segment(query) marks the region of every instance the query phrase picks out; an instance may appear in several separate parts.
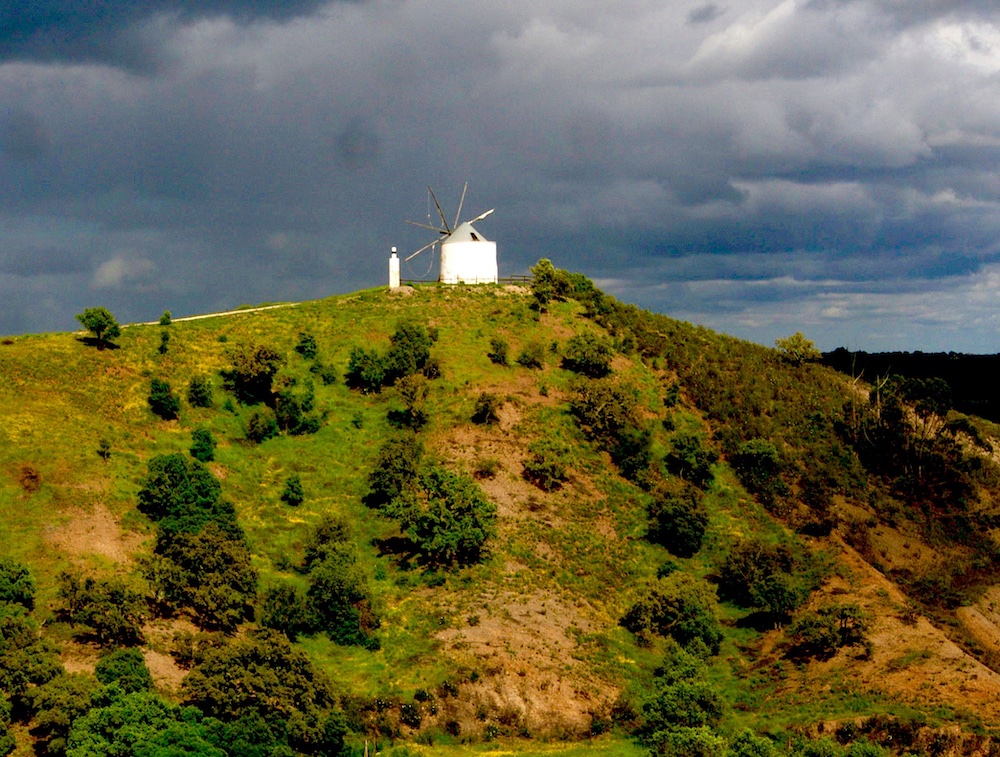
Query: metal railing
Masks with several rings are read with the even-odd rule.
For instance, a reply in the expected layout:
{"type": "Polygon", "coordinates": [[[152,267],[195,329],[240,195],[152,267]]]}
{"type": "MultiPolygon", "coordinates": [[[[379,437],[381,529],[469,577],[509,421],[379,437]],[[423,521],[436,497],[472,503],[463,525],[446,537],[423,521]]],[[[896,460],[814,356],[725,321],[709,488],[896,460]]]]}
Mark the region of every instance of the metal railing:
{"type": "MultiPolygon", "coordinates": [[[[530,275],[513,275],[513,276],[498,277],[496,284],[500,285],[525,284],[530,284],[534,277],[530,275]]],[[[408,286],[436,284],[441,283],[436,279],[401,279],[399,284],[408,286]]],[[[479,284],[474,285],[479,287],[479,284]]]]}

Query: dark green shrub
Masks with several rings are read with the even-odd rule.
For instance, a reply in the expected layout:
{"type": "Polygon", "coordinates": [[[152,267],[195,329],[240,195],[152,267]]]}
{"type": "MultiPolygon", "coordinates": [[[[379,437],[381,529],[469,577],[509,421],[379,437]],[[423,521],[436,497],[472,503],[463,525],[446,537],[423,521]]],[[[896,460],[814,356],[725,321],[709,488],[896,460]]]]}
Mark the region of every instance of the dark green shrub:
{"type": "Polygon", "coordinates": [[[497,365],[506,366],[509,364],[508,352],[509,348],[507,341],[499,337],[492,337],[490,349],[487,355],[491,362],[497,365]]]}
{"type": "Polygon", "coordinates": [[[788,627],[787,632],[790,643],[790,653],[797,657],[815,657],[826,659],[833,656],[840,649],[848,646],[865,645],[870,624],[869,618],[856,603],[825,605],[816,611],[805,614],[788,627]]]}
{"type": "Polygon", "coordinates": [[[96,640],[103,645],[135,645],[142,641],[142,626],[149,615],[144,596],[124,582],[121,578],[97,579],[64,572],[58,577],[59,585],[58,594],[62,603],[60,614],[75,625],[82,625],[90,628],[96,640]]]}
{"type": "Polygon", "coordinates": [[[284,356],[275,348],[269,345],[253,343],[240,343],[229,350],[227,354],[232,364],[230,368],[221,372],[226,385],[235,395],[240,402],[249,405],[271,402],[273,380],[278,371],[285,362],[284,356]]]}
{"type": "Polygon", "coordinates": [[[294,585],[284,582],[268,587],[264,592],[261,603],[260,622],[264,627],[282,631],[291,641],[295,641],[298,635],[309,630],[310,624],[308,604],[305,595],[294,585]]]}
{"type": "Polygon", "coordinates": [[[740,543],[731,550],[721,568],[718,583],[721,597],[744,607],[753,608],[780,618],[785,617],[804,601],[808,592],[801,579],[796,578],[802,567],[788,548],[782,545],[769,545],[757,539],[749,539],[740,543]]]}
{"type": "Polygon", "coordinates": [[[370,507],[381,509],[388,507],[405,492],[415,488],[424,447],[413,433],[403,433],[389,438],[383,443],[378,452],[368,479],[369,491],[363,500],[370,507]]]}
{"type": "Polygon", "coordinates": [[[594,379],[576,382],[574,386],[575,396],[571,401],[571,410],[585,434],[610,453],[612,459],[626,477],[634,479],[650,465],[651,434],[640,415],[636,392],[609,379],[594,379]]]}
{"type": "Polygon", "coordinates": [[[247,419],[246,432],[246,438],[253,443],[258,444],[263,442],[271,438],[278,436],[280,432],[274,412],[268,408],[254,410],[247,419]]]}
{"type": "Polygon", "coordinates": [[[491,425],[499,422],[499,412],[504,403],[502,398],[498,394],[487,392],[483,392],[477,397],[472,418],[472,422],[483,425],[491,425]]]}
{"type": "Polygon", "coordinates": [[[523,467],[523,475],[525,479],[544,491],[551,492],[559,489],[568,478],[566,466],[562,460],[566,453],[565,449],[544,441],[533,442],[529,447],[532,457],[525,461],[523,467]]]}
{"type": "Polygon", "coordinates": [[[232,505],[220,499],[221,487],[218,481],[202,463],[185,458],[182,454],[176,453],[169,455],[159,455],[148,461],[147,472],[138,494],[138,509],[152,520],[158,523],[161,529],[173,532],[182,531],[194,532],[200,530],[207,522],[216,522],[233,535],[240,534],[232,505]]]}
{"type": "Polygon", "coordinates": [[[294,349],[297,353],[310,360],[316,357],[318,353],[318,346],[315,338],[310,332],[300,332],[298,336],[298,341],[294,349]]]}
{"type": "Polygon", "coordinates": [[[390,336],[390,347],[385,359],[387,383],[392,383],[404,376],[420,372],[425,366],[430,358],[430,348],[433,342],[424,325],[411,322],[403,322],[397,326],[396,331],[390,336]]]}
{"type": "Polygon", "coordinates": [[[589,333],[583,333],[570,338],[567,342],[562,362],[563,367],[574,372],[593,378],[601,378],[608,375],[611,371],[611,363],[614,353],[614,346],[612,341],[607,337],[589,333]]]}
{"type": "Polygon", "coordinates": [[[281,501],[290,506],[298,506],[302,504],[304,500],[304,493],[299,474],[294,474],[286,478],[284,490],[281,495],[281,501]]]}
{"type": "Polygon", "coordinates": [[[189,383],[187,395],[188,402],[192,407],[207,408],[211,407],[213,403],[212,393],[213,389],[211,377],[202,375],[193,377],[189,383]]]}
{"type": "Polygon", "coordinates": [[[170,310],[165,310],[159,319],[159,325],[164,326],[169,326],[172,322],[172,318],[170,310]]]}
{"type": "Polygon", "coordinates": [[[188,531],[169,532],[161,528],[157,536],[153,558],[146,564],[145,577],[158,596],[160,603],[170,608],[190,607],[194,612],[196,622],[203,628],[230,631],[252,615],[257,589],[257,574],[251,563],[251,556],[241,533],[235,535],[221,524],[212,520],[196,533],[188,531]]]}
{"type": "Polygon", "coordinates": [[[164,420],[172,420],[178,418],[180,407],[180,399],[172,393],[169,383],[157,378],[152,378],[150,386],[150,391],[147,401],[152,412],[164,420]]]}
{"type": "Polygon", "coordinates": [[[96,665],[95,674],[98,681],[105,686],[116,683],[123,692],[128,693],[153,690],[153,680],[140,649],[134,648],[117,650],[99,659],[96,665]]]}
{"type": "Polygon", "coordinates": [[[780,454],[772,442],[761,437],[740,443],[730,462],[745,487],[759,498],[766,507],[774,504],[777,498],[787,493],[787,486],[781,478],[783,466],[780,454]]]}
{"type": "Polygon", "coordinates": [[[18,604],[31,611],[34,607],[35,582],[27,567],[19,562],[9,557],[2,557],[0,561],[0,604],[18,604]]]}
{"type": "Polygon", "coordinates": [[[691,557],[700,550],[708,522],[708,515],[699,492],[692,487],[686,487],[680,492],[673,492],[661,487],[654,491],[648,510],[650,524],[648,535],[650,540],[665,547],[672,554],[683,558],[691,557]]]}
{"type": "Polygon", "coordinates": [[[545,350],[544,345],[537,341],[533,341],[524,346],[517,358],[516,362],[523,367],[531,369],[541,369],[544,364],[545,350]]]}
{"type": "Polygon", "coordinates": [[[315,397],[312,382],[308,381],[302,392],[297,392],[293,382],[283,388],[275,395],[274,412],[275,421],[279,429],[293,435],[300,435],[317,432],[322,425],[319,416],[311,412],[314,405],[315,397]]]}
{"type": "Polygon", "coordinates": [[[109,460],[111,456],[111,443],[105,438],[100,438],[97,453],[100,458],[105,461],[109,460]]]}
{"type": "Polygon", "coordinates": [[[711,585],[684,572],[674,572],[654,582],[636,604],[629,609],[621,621],[622,626],[640,637],[655,635],[672,638],[682,645],[688,645],[694,642],[702,644],[713,654],[718,653],[723,634],[716,613],[716,602],[715,589],[711,585]]]}
{"type": "Polygon", "coordinates": [[[483,554],[486,541],[496,533],[496,507],[484,495],[473,479],[435,467],[421,475],[420,484],[425,496],[423,505],[410,511],[405,518],[406,532],[427,562],[439,565],[470,564],[477,562],[483,554]]]}
{"type": "Polygon", "coordinates": [[[385,362],[376,350],[357,347],[351,350],[345,375],[345,382],[348,387],[358,390],[365,394],[379,393],[386,380],[387,371],[385,362]]]}
{"type": "Polygon", "coordinates": [[[160,332],[160,344],[158,348],[159,355],[163,355],[167,353],[170,339],[170,333],[166,331],[160,332]]]}
{"type": "Polygon", "coordinates": [[[214,460],[214,453],[217,443],[215,437],[208,428],[197,428],[192,433],[192,445],[190,449],[190,453],[193,458],[203,463],[209,462],[214,460]]]}
{"type": "Polygon", "coordinates": [[[335,367],[316,360],[310,367],[310,372],[318,375],[324,386],[334,385],[338,379],[338,373],[335,367]]]}
{"type": "Polygon", "coordinates": [[[704,488],[712,481],[713,476],[711,468],[718,460],[718,453],[708,447],[706,442],[701,435],[690,432],[677,432],[671,440],[671,450],[665,457],[664,462],[668,470],[679,477],[699,487],[704,488]]]}
{"type": "Polygon", "coordinates": [[[306,596],[314,628],[325,631],[331,639],[341,644],[378,647],[373,634],[380,624],[373,608],[368,578],[357,561],[356,550],[351,542],[346,522],[327,516],[320,522],[307,547],[307,559],[309,586],[306,596]]]}
{"type": "Polygon", "coordinates": [[[429,393],[429,389],[426,378],[420,374],[412,374],[401,378],[395,384],[399,397],[403,404],[402,410],[395,409],[391,410],[388,417],[391,423],[399,428],[407,428],[417,431],[428,422],[428,414],[426,410],[426,403],[429,393]]]}

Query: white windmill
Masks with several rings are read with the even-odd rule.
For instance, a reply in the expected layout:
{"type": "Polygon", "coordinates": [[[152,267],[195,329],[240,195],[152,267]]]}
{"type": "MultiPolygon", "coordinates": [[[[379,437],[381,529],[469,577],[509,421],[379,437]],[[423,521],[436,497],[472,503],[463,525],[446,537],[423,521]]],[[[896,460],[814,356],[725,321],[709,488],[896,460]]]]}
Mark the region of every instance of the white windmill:
{"type": "Polygon", "coordinates": [[[460,217],[468,186],[467,182],[464,186],[454,223],[450,226],[432,189],[428,187],[429,193],[434,202],[442,223],[441,227],[410,221],[406,222],[435,232],[440,236],[405,258],[405,263],[426,250],[440,245],[439,282],[447,284],[469,284],[498,283],[497,243],[487,240],[472,225],[490,216],[496,209],[491,209],[467,221],[460,223],[460,217]]]}

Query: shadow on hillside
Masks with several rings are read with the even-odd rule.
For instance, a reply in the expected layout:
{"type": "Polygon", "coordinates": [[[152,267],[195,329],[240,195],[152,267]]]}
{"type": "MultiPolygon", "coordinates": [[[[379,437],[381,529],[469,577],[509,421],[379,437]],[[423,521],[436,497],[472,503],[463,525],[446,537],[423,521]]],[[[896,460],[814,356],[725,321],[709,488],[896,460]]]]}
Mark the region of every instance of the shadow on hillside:
{"type": "Polygon", "coordinates": [[[782,615],[769,612],[759,611],[754,611],[736,621],[734,625],[738,628],[748,628],[760,633],[775,630],[788,622],[789,618],[787,615],[782,615]]]}
{"type": "Polygon", "coordinates": [[[378,551],[380,557],[390,556],[397,568],[404,570],[409,570],[417,566],[418,550],[411,540],[402,536],[393,536],[382,539],[376,539],[372,542],[378,551]]]}
{"type": "Polygon", "coordinates": [[[77,341],[82,343],[87,346],[92,346],[99,350],[116,350],[120,349],[120,346],[111,342],[100,340],[92,336],[82,336],[77,337],[77,341]]]}

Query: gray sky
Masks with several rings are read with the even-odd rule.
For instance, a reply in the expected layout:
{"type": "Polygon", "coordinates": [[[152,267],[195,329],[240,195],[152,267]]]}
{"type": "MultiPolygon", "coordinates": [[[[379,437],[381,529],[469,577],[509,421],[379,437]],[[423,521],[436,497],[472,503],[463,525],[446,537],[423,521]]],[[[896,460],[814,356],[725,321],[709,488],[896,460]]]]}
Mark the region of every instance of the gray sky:
{"type": "MultiPolygon", "coordinates": [[[[601,1],[360,0],[353,2],[234,0],[0,1],[0,333],[74,329],[82,307],[105,304],[123,321],[153,320],[165,309],[181,315],[264,301],[314,298],[385,283],[388,247],[414,250],[430,239],[403,219],[426,220],[428,183],[453,214],[464,182],[470,183],[465,216],[498,208],[478,229],[498,243],[501,274],[524,273],[540,256],[587,275],[620,299],[766,344],[800,329],[822,348],[1000,351],[1000,18],[993,0],[863,0],[601,1]]],[[[420,255],[403,276],[423,277],[430,259],[420,255]]]]}

